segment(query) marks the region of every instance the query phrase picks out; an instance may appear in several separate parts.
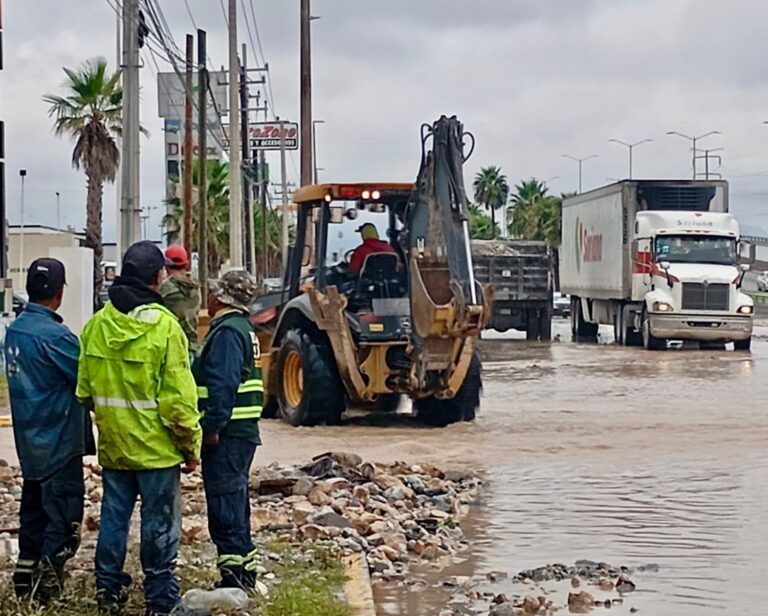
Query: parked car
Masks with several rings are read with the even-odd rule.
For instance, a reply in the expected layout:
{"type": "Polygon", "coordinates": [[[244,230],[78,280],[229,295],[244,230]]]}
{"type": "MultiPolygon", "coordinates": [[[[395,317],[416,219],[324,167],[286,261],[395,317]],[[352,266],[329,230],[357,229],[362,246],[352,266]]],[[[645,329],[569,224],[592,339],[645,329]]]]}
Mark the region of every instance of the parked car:
{"type": "Polygon", "coordinates": [[[553,292],[553,315],[564,317],[566,318],[570,316],[571,307],[570,304],[570,296],[559,292],[553,292]]]}
{"type": "Polygon", "coordinates": [[[757,276],[756,281],[757,287],[760,292],[768,292],[768,272],[764,271],[757,276]]]}

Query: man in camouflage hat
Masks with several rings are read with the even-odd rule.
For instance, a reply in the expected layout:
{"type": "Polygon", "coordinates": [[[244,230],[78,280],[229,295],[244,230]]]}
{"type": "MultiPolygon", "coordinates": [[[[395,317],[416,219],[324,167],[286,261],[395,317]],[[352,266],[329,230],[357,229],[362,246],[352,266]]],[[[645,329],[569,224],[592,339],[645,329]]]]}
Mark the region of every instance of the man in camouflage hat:
{"type": "Polygon", "coordinates": [[[209,283],[208,307],[210,328],[192,368],[197,383],[203,433],[202,470],[208,510],[209,532],[218,552],[217,565],[222,576],[218,586],[251,589],[255,586],[255,550],[250,531],[250,505],[248,487],[249,471],[257,446],[261,443],[258,424],[263,404],[263,390],[258,339],[249,319],[249,306],[257,290],[255,279],[245,271],[229,271],[218,280],[209,283]]]}

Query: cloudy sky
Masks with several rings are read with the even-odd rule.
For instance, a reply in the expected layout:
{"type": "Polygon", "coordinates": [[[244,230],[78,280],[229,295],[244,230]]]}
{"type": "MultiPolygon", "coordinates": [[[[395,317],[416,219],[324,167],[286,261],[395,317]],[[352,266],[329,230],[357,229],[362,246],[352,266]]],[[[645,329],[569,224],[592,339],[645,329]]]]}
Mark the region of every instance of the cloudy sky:
{"type": "MultiPolygon", "coordinates": [[[[690,143],[664,133],[673,129],[694,136],[716,129],[723,132],[701,142],[701,147],[722,148],[722,174],[731,184],[731,208],[745,224],[768,228],[768,124],[768,36],[768,4],[761,0],[432,0],[313,0],[313,41],[314,113],[326,123],[318,127],[318,157],[322,180],[413,180],[418,168],[420,124],[444,114],[457,114],[477,139],[477,150],[466,166],[466,182],[483,165],[498,164],[513,182],[532,176],[548,180],[553,192],[577,188],[577,164],[561,155],[600,156],[584,163],[584,190],[627,175],[627,149],[608,142],[612,137],[626,141],[654,140],[635,149],[634,177],[689,178],[691,173],[690,143]]],[[[55,224],[55,191],[61,192],[64,224],[84,225],[84,176],[70,168],[71,143],[53,137],[42,94],[59,90],[63,77],[61,66],[75,66],[86,58],[100,55],[115,63],[115,0],[4,0],[4,70],[0,76],[0,113],[6,124],[9,219],[19,223],[19,168],[28,169],[25,223],[55,224]]],[[[298,119],[298,0],[253,0],[263,51],[270,68],[276,113],[287,119],[298,119]]],[[[153,62],[146,52],[142,80],[142,122],[151,132],[142,149],[142,202],[145,207],[161,207],[164,194],[163,142],[153,62]]],[[[188,0],[196,25],[208,31],[210,57],[215,67],[226,63],[226,23],[218,0],[188,0]]],[[[183,0],[158,0],[178,44],[194,26],[183,0]]],[[[114,239],[115,193],[109,188],[105,194],[105,236],[114,239]]],[[[151,210],[150,235],[159,236],[160,208],[151,210]]],[[[249,0],[239,4],[241,40],[250,44],[242,10],[249,0]]],[[[298,155],[288,165],[290,180],[297,181],[298,155]]],[[[278,159],[272,160],[273,181],[279,181],[278,159]]]]}

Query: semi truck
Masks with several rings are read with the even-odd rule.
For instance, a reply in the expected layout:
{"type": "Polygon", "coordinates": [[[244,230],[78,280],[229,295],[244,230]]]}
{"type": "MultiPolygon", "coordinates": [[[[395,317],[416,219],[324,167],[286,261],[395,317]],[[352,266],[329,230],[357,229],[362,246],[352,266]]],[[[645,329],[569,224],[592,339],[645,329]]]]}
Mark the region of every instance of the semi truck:
{"type": "Polygon", "coordinates": [[[629,346],[642,346],[650,350],[666,349],[668,340],[697,341],[705,345],[733,342],[735,350],[749,350],[752,336],[754,307],[752,299],[741,290],[742,280],[750,265],[739,263],[739,225],[728,211],[728,184],[724,181],[625,180],[565,199],[562,211],[561,290],[571,295],[571,327],[574,338],[580,340],[596,339],[599,324],[613,325],[616,343],[629,346]]]}
{"type": "Polygon", "coordinates": [[[510,239],[472,240],[471,246],[473,263],[476,280],[483,285],[492,285],[494,298],[492,313],[486,327],[502,332],[512,329],[526,332],[526,339],[547,341],[551,339],[552,299],[552,278],[550,274],[551,262],[549,250],[545,242],[510,239]]]}

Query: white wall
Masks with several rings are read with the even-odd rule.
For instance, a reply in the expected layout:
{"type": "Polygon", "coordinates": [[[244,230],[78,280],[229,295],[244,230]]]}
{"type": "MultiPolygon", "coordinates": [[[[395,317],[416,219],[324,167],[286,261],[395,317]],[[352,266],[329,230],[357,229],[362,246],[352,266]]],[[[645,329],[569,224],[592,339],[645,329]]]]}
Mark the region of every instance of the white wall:
{"type": "Polygon", "coordinates": [[[59,247],[50,248],[47,256],[58,259],[65,265],[67,284],[64,290],[63,302],[59,312],[65,323],[75,334],[79,335],[83,327],[93,313],[93,252],[90,248],[72,247],[65,248],[59,247]]]}

